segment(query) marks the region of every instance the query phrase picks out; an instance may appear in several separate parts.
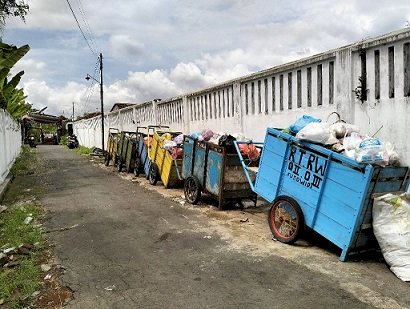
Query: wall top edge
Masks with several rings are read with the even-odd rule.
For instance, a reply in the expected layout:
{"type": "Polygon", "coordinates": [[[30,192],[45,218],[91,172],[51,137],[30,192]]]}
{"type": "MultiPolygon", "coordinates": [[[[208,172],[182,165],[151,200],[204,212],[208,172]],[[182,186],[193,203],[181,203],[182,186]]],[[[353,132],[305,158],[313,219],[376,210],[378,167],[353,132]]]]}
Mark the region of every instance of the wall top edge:
{"type": "Polygon", "coordinates": [[[406,27],[408,28],[401,29],[397,31],[392,32],[373,38],[366,39],[355,43],[350,46],[352,51],[357,51],[361,49],[363,49],[370,48],[395,42],[403,40],[410,38],[410,27],[406,27]]]}

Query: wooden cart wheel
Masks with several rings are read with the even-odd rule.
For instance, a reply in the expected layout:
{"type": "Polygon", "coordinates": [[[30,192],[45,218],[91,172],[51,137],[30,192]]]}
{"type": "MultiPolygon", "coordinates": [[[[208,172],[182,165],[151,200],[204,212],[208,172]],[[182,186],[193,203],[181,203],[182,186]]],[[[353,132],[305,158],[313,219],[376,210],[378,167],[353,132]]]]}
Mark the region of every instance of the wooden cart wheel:
{"type": "Polygon", "coordinates": [[[109,166],[110,160],[111,160],[111,156],[107,153],[105,156],[105,158],[104,162],[105,166],[109,166]]]}
{"type": "Polygon", "coordinates": [[[141,160],[140,158],[136,158],[135,162],[134,173],[135,177],[138,177],[141,171],[141,160]]]}
{"type": "Polygon", "coordinates": [[[158,167],[155,163],[151,163],[151,165],[149,171],[148,179],[151,185],[155,185],[157,182],[159,178],[159,172],[158,167]]]}
{"type": "Polygon", "coordinates": [[[118,159],[117,164],[117,171],[120,172],[122,171],[122,167],[123,165],[121,159],[118,159]]]}
{"type": "Polygon", "coordinates": [[[201,197],[201,186],[198,179],[194,176],[190,176],[185,179],[184,184],[184,192],[186,201],[187,201],[192,204],[197,204],[201,197]]]}
{"type": "Polygon", "coordinates": [[[291,244],[295,242],[298,238],[304,227],[304,223],[303,214],[297,202],[293,199],[289,197],[285,196],[278,196],[274,201],[269,211],[268,220],[269,225],[272,233],[276,239],[284,243],[291,244]]]}

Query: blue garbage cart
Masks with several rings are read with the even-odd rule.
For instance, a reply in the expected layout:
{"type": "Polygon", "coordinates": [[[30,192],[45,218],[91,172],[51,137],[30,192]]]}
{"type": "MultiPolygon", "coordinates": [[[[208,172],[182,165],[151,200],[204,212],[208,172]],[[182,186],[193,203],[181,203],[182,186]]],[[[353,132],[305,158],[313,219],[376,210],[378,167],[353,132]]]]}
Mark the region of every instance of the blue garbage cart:
{"type": "Polygon", "coordinates": [[[233,146],[220,146],[209,142],[199,141],[189,136],[184,136],[183,150],[182,177],[184,180],[184,192],[186,200],[191,204],[195,204],[201,199],[201,192],[206,193],[218,201],[218,208],[222,210],[227,207],[229,203],[239,204],[242,208],[242,200],[247,199],[252,200],[256,206],[257,197],[251,188],[243,172],[240,160],[233,146]]]}
{"type": "Polygon", "coordinates": [[[144,173],[148,179],[149,171],[151,166],[151,162],[149,158],[148,153],[149,147],[151,142],[150,141],[153,137],[153,131],[156,129],[167,129],[170,127],[166,126],[149,125],[147,126],[138,126],[136,130],[136,161],[134,171],[134,175],[138,177],[142,173],[144,173]]]}
{"type": "Polygon", "coordinates": [[[391,192],[407,190],[409,177],[409,167],[380,167],[367,164],[360,164],[345,156],[318,145],[306,142],[302,142],[290,135],[273,128],[268,128],[266,133],[260,162],[258,168],[247,167],[246,161],[240,153],[238,143],[235,143],[243,168],[253,190],[259,195],[272,204],[269,213],[268,221],[274,237],[285,243],[291,243],[295,241],[303,230],[305,225],[326,238],[342,250],[340,260],[344,262],[349,255],[379,248],[372,231],[372,195],[378,193],[391,192]],[[251,177],[252,174],[256,175],[254,182],[251,177]]]}

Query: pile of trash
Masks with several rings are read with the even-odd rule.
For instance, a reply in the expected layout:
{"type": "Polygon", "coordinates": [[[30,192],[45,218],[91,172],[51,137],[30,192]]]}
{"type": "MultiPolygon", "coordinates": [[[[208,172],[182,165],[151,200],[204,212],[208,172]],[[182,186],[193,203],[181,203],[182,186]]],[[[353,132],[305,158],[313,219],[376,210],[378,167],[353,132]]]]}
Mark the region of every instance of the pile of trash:
{"type": "MultiPolygon", "coordinates": [[[[197,131],[193,132],[188,135],[190,137],[194,140],[207,142],[223,147],[234,147],[234,141],[246,142],[250,144],[241,144],[239,147],[243,155],[248,158],[252,160],[256,160],[260,155],[260,149],[251,144],[251,139],[247,138],[244,134],[240,133],[229,134],[225,132],[214,132],[209,129],[204,129],[199,132],[197,131]]],[[[182,158],[183,152],[184,134],[180,134],[174,137],[169,133],[163,133],[160,138],[163,143],[163,149],[167,150],[171,154],[174,159],[178,159],[182,158]]],[[[146,137],[143,141],[149,146],[152,142],[152,137],[146,137]]]]}
{"type": "Polygon", "coordinates": [[[394,147],[390,142],[384,143],[379,139],[375,137],[361,134],[358,126],[353,124],[348,123],[340,119],[340,115],[334,112],[339,119],[334,123],[324,122],[320,119],[308,115],[304,115],[288,128],[283,131],[293,135],[298,139],[322,145],[336,152],[343,154],[359,163],[373,164],[383,166],[399,166],[399,156],[394,147]]]}

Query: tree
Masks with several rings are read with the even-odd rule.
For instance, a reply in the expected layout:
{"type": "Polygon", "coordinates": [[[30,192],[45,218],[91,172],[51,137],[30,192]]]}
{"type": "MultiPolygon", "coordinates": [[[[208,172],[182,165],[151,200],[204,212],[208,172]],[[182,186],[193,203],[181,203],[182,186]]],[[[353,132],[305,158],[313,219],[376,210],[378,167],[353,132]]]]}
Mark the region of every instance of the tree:
{"type": "Polygon", "coordinates": [[[8,77],[11,69],[30,49],[28,45],[25,45],[19,48],[2,43],[0,43],[0,108],[6,109],[14,118],[19,118],[31,109],[31,105],[25,102],[26,97],[24,93],[23,89],[18,89],[17,86],[24,72],[24,71],[19,72],[8,81],[8,77]]]}
{"type": "Polygon", "coordinates": [[[25,21],[25,17],[29,11],[29,7],[25,0],[0,0],[0,20],[3,25],[4,25],[6,17],[11,16],[19,17],[21,20],[25,21]]]}

